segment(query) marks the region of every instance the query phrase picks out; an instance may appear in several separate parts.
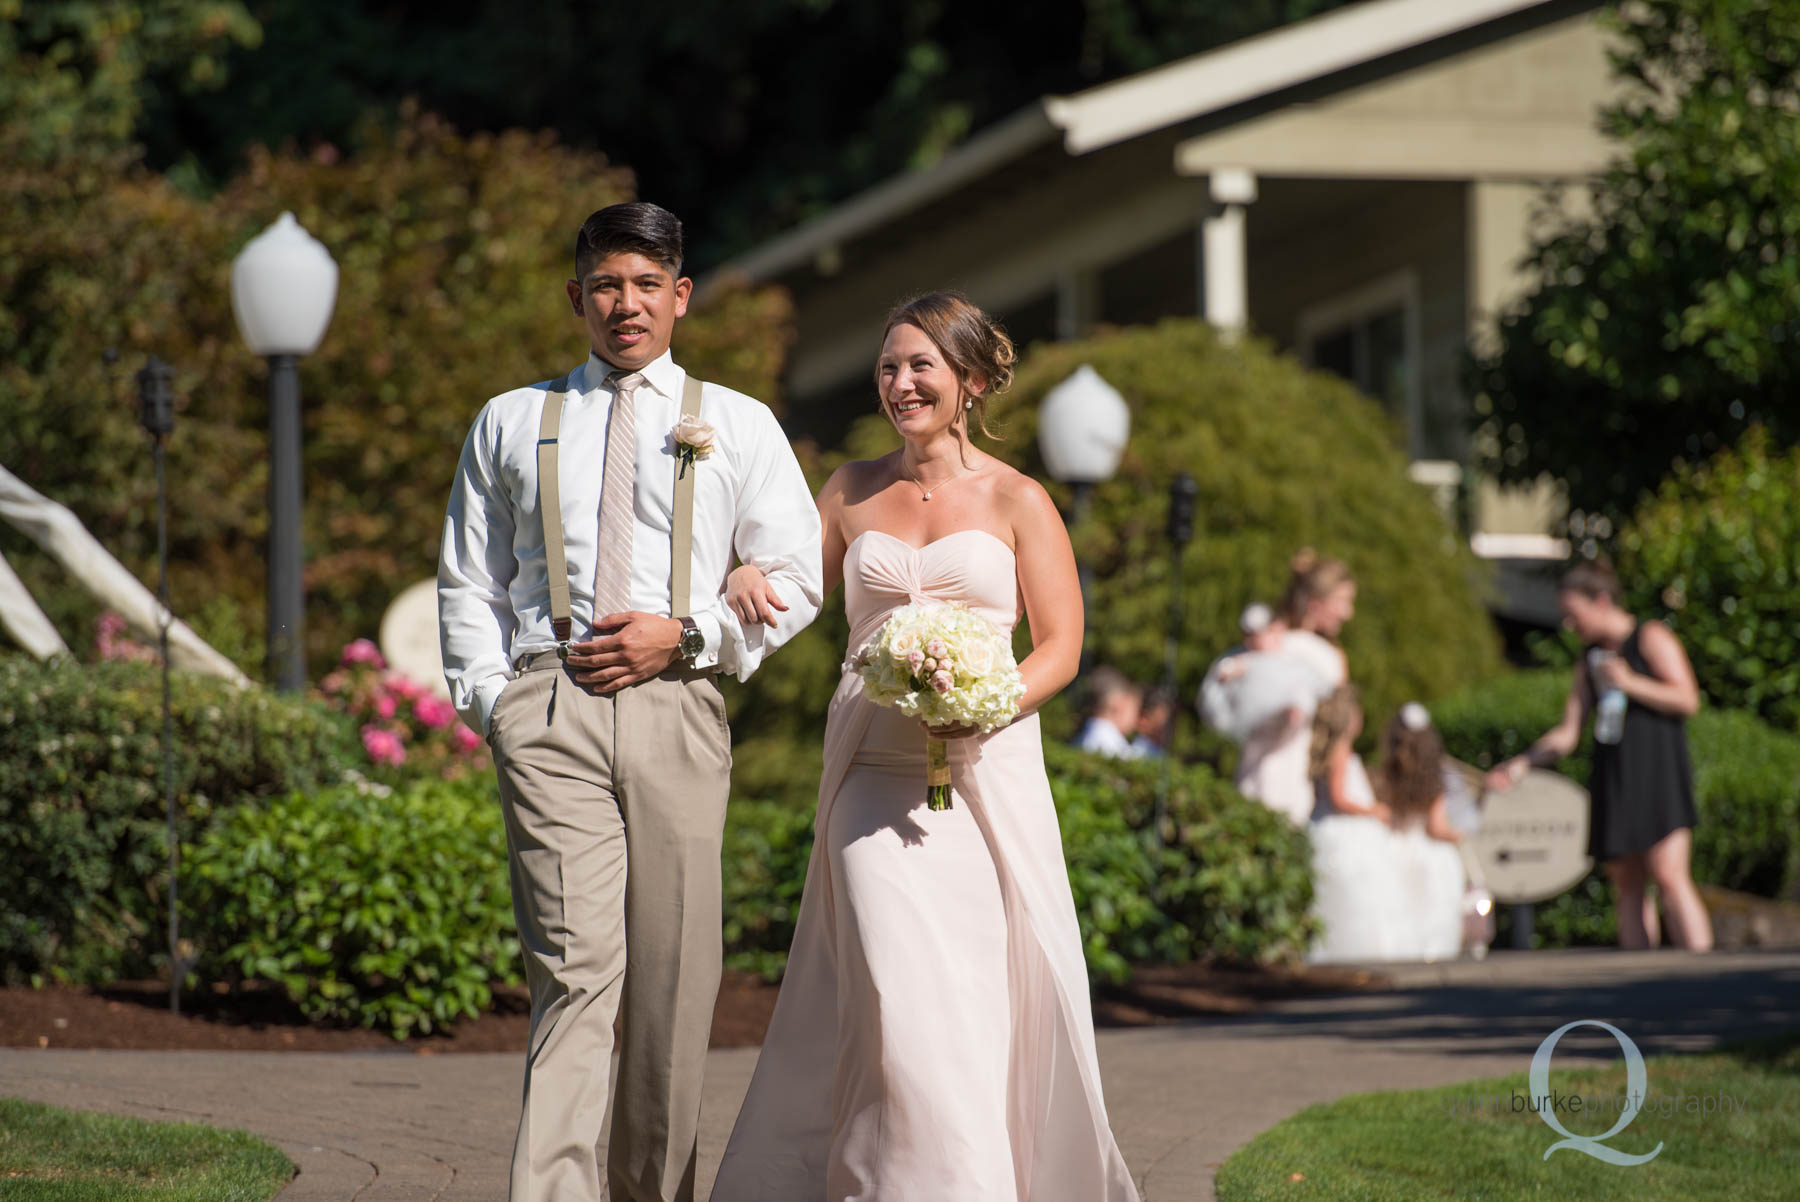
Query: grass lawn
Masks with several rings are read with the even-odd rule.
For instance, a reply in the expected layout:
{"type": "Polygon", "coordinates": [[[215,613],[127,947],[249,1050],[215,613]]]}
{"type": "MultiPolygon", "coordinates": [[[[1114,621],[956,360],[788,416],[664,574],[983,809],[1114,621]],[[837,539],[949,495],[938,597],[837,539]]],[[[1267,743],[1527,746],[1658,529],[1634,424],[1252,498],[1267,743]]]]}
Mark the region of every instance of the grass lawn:
{"type": "Polygon", "coordinates": [[[189,1124],[150,1122],[115,1116],[72,1111],[0,1097],[0,1198],[8,1202],[268,1202],[291,1177],[295,1167],[278,1149],[248,1134],[189,1124]]]}
{"type": "MultiPolygon", "coordinates": [[[[1657,1157],[1639,1166],[1611,1165],[1573,1148],[1545,1154],[1561,1138],[1538,1113],[1511,1113],[1512,1096],[1530,1097],[1527,1072],[1423,1090],[1370,1093],[1310,1107],[1259,1136],[1224,1163],[1215,1185],[1220,1202],[1303,1202],[1414,1202],[1420,1200],[1580,1199],[1584,1202],[1727,1202],[1789,1202],[1800,1195],[1800,1032],[1695,1056],[1669,1056],[1647,1060],[1643,1107],[1623,1130],[1603,1143],[1624,1154],[1643,1155],[1663,1143],[1657,1157]]],[[[1625,1094],[1626,1070],[1623,1059],[1609,1066],[1584,1069],[1551,1065],[1550,1090],[1587,1099],[1617,1099],[1625,1094]]],[[[1601,1137],[1619,1119],[1617,1110],[1591,1109],[1584,1113],[1556,1110],[1555,1118],[1573,1135],[1601,1137]]]]}

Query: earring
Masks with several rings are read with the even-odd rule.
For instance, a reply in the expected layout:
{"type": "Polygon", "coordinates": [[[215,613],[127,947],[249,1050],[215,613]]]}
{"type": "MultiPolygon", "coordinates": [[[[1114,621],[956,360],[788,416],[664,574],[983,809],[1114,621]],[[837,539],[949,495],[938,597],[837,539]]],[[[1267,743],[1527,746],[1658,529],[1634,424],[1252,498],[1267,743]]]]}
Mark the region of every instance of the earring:
{"type": "Polygon", "coordinates": [[[965,401],[965,410],[972,410],[973,404],[972,400],[968,401],[965,401]]]}

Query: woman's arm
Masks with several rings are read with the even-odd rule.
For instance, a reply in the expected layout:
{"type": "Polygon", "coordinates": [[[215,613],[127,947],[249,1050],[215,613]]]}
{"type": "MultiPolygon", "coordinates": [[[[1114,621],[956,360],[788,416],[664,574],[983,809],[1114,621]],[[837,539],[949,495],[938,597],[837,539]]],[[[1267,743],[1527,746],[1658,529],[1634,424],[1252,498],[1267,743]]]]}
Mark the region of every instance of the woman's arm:
{"type": "Polygon", "coordinates": [[[1017,575],[1034,647],[1019,665],[1026,687],[1020,714],[1032,713],[1075,678],[1084,631],[1084,612],[1075,560],[1066,528],[1049,495],[1038,483],[1022,476],[1010,491],[1017,575]]]}
{"type": "Polygon", "coordinates": [[[1601,672],[1633,701],[1664,713],[1682,717],[1692,717],[1700,707],[1700,692],[1690,662],[1678,637],[1661,622],[1644,623],[1640,644],[1650,670],[1648,674],[1636,673],[1621,657],[1615,656],[1601,668],[1601,672]]]}
{"type": "Polygon", "coordinates": [[[1327,786],[1329,799],[1334,810],[1344,814],[1362,816],[1380,816],[1379,807],[1361,803],[1350,798],[1348,787],[1348,769],[1354,753],[1353,737],[1344,737],[1334,744],[1329,751],[1327,765],[1327,786]]]}
{"type": "Polygon", "coordinates": [[[1427,813],[1426,832],[1432,838],[1454,844],[1460,843],[1462,836],[1449,821],[1446,797],[1441,793],[1432,803],[1427,813]]]}
{"type": "Polygon", "coordinates": [[[1549,767],[1574,752],[1578,745],[1593,701],[1583,665],[1578,662],[1574,669],[1572,685],[1565,702],[1564,713],[1557,724],[1538,738],[1524,753],[1504,761],[1487,774],[1486,783],[1492,789],[1505,790],[1522,778],[1531,767],[1549,767]]]}
{"type": "MultiPolygon", "coordinates": [[[[822,597],[830,595],[842,581],[843,562],[847,549],[843,531],[842,516],[845,487],[843,478],[851,465],[846,464],[834,472],[817,499],[822,541],[822,597]]],[[[743,564],[729,574],[724,595],[725,603],[744,624],[776,625],[775,611],[784,611],[788,608],[763,573],[751,564],[743,564]]]]}

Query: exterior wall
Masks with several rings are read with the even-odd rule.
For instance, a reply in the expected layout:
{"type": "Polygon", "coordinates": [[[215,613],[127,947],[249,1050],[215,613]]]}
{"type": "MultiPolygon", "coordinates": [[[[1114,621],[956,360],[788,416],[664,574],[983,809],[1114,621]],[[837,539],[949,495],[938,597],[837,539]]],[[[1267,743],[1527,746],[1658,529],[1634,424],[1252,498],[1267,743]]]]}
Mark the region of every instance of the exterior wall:
{"type": "Polygon", "coordinates": [[[1301,319],[1308,310],[1408,272],[1416,283],[1419,417],[1410,448],[1415,458],[1460,458],[1463,446],[1462,423],[1466,408],[1461,377],[1467,328],[1464,185],[1458,183],[1279,180],[1263,180],[1261,198],[1249,208],[1250,308],[1253,328],[1287,348],[1300,350],[1301,319]]]}
{"type": "MultiPolygon", "coordinates": [[[[866,371],[878,348],[883,318],[893,303],[914,292],[945,287],[961,288],[977,303],[1002,313],[1059,292],[1085,301],[1082,323],[1090,323],[1104,300],[1092,293],[1091,275],[1193,227],[1205,199],[1205,182],[1177,177],[1168,168],[1175,136],[1147,137],[1108,151],[1071,159],[1058,150],[1051,166],[1003,176],[981,195],[931,213],[855,248],[834,275],[789,281],[795,293],[797,340],[789,371],[789,393],[802,403],[866,371]]],[[[1191,295],[1181,312],[1193,312],[1191,295]]]]}

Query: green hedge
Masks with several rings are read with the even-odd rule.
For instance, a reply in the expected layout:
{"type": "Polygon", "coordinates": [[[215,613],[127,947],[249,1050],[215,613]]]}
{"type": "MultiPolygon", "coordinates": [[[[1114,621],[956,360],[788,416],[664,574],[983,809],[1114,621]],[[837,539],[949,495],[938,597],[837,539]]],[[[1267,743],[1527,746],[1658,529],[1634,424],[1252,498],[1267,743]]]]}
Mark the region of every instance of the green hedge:
{"type": "MultiPolygon", "coordinates": [[[[1161,767],[1109,760],[1050,743],[1045,754],[1088,967],[1093,979],[1123,980],[1132,963],[1180,961],[1204,956],[1259,964],[1297,957],[1316,932],[1308,912],[1311,900],[1310,853],[1304,836],[1264,806],[1246,800],[1205,766],[1175,766],[1161,852],[1150,839],[1161,767]]],[[[812,807],[734,800],[728,815],[725,845],[727,963],[775,979],[784,967],[812,840],[812,807]]]]}
{"type": "MultiPolygon", "coordinates": [[[[1092,949],[1112,913],[1123,936],[1120,959],[1176,961],[1209,957],[1252,964],[1297,959],[1319,931],[1309,912],[1312,896],[1309,844],[1305,835],[1265,805],[1248,800],[1206,766],[1173,765],[1158,855],[1151,855],[1149,874],[1129,872],[1107,816],[1115,814],[1140,847],[1154,848],[1155,804],[1163,769],[1156,761],[1119,761],[1053,744],[1045,748],[1085,940],[1092,949]],[[1138,920],[1137,896],[1151,902],[1161,919],[1138,920]]],[[[1090,952],[1090,967],[1118,977],[1119,962],[1090,952]]]]}
{"type": "Polygon", "coordinates": [[[511,908],[505,832],[493,777],[416,784],[398,789],[366,783],[313,793],[297,793],[223,814],[187,852],[189,882],[184,894],[185,921],[201,951],[200,975],[213,980],[257,979],[282,984],[308,1018],[385,1028],[399,1038],[485,1011],[495,982],[515,983],[523,979],[511,908]]]}
{"type": "MultiPolygon", "coordinates": [[[[44,977],[90,982],[144,974],[165,958],[166,822],[161,770],[161,673],[144,665],[113,661],[88,668],[65,661],[43,664],[22,656],[0,656],[0,899],[0,977],[9,982],[44,977]]],[[[174,769],[180,837],[191,840],[215,815],[244,801],[338,781],[346,770],[366,761],[350,722],[315,703],[234,687],[212,678],[176,672],[173,679],[174,769]]]]}
{"type": "MultiPolygon", "coordinates": [[[[1704,709],[1688,723],[1699,823],[1694,834],[1693,871],[1696,880],[1771,897],[1800,895],[1800,739],[1767,726],[1754,715],[1738,711],[1704,709]]],[[[1483,769],[1521,751],[1559,719],[1571,678],[1567,671],[1545,669],[1511,674],[1455,695],[1431,707],[1450,754],[1483,769]]],[[[1536,907],[1536,935],[1541,946],[1611,943],[1617,935],[1610,886],[1599,869],[1565,895],[1536,907]]],[[[1591,737],[1584,737],[1583,745],[1556,769],[1585,786],[1591,763],[1591,737]]]]}

